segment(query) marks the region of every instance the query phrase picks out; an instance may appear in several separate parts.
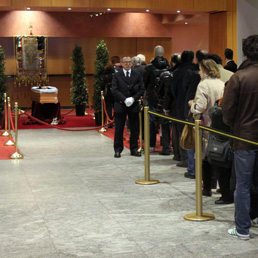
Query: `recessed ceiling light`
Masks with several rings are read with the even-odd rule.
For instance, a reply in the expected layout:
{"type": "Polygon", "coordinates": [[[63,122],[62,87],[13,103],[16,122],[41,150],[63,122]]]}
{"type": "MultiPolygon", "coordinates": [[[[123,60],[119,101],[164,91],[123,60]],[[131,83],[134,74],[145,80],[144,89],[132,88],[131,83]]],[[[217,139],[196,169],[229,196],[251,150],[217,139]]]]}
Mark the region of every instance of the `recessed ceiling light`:
{"type": "Polygon", "coordinates": [[[109,8],[107,8],[107,11],[111,11],[111,9],[109,8]]]}
{"type": "Polygon", "coordinates": [[[28,10],[31,10],[31,8],[29,7],[25,8],[28,10]]]}
{"type": "Polygon", "coordinates": [[[102,15],[102,13],[99,13],[99,15],[102,15]]]}
{"type": "Polygon", "coordinates": [[[182,11],[178,10],[177,9],[177,13],[180,13],[182,11]]]}
{"type": "Polygon", "coordinates": [[[68,8],[69,11],[73,9],[72,8],[68,8]]]}
{"type": "Polygon", "coordinates": [[[93,15],[93,14],[91,14],[90,16],[92,19],[93,15]]]}
{"type": "Polygon", "coordinates": [[[96,16],[98,16],[97,12],[95,15],[96,16]]]}
{"type": "Polygon", "coordinates": [[[151,10],[147,9],[146,8],[146,12],[149,12],[151,10]]]}
{"type": "Polygon", "coordinates": [[[189,22],[185,22],[185,25],[189,24],[187,23],[189,22]]]}

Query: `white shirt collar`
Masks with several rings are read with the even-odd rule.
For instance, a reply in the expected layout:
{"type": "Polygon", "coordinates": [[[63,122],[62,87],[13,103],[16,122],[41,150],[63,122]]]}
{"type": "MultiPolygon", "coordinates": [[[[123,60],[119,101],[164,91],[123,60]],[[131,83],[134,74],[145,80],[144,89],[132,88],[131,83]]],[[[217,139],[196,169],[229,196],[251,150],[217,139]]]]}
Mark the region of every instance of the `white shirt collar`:
{"type": "Polygon", "coordinates": [[[126,76],[127,72],[129,72],[129,78],[131,75],[131,69],[130,69],[127,71],[123,68],[124,75],[126,76]]]}

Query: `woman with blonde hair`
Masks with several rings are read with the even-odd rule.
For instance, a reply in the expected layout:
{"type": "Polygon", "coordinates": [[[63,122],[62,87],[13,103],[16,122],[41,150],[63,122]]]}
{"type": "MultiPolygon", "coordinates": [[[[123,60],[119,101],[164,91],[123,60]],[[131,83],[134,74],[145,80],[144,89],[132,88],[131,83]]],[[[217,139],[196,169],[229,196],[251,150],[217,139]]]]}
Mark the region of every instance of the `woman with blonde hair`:
{"type": "MultiPolygon", "coordinates": [[[[216,64],[213,60],[209,59],[205,59],[199,63],[201,80],[197,88],[195,99],[188,102],[189,106],[191,106],[191,111],[194,115],[195,119],[201,119],[206,127],[211,125],[211,120],[208,114],[209,109],[214,105],[215,101],[219,99],[223,96],[224,88],[224,83],[220,79],[220,74],[216,64]]],[[[204,131],[203,136],[203,168],[202,166],[203,174],[203,195],[207,196],[211,196],[211,180],[212,168],[205,157],[205,154],[207,146],[209,134],[207,131],[204,131]]]]}

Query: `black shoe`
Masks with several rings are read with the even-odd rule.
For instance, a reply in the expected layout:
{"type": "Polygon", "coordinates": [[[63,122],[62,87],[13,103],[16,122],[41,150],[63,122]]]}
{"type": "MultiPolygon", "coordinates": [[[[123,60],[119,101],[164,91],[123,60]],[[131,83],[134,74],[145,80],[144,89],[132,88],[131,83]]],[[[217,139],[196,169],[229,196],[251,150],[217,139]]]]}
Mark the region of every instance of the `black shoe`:
{"type": "Polygon", "coordinates": [[[203,197],[204,196],[211,197],[212,195],[212,191],[211,190],[203,189],[202,192],[203,197]]]}
{"type": "Polygon", "coordinates": [[[116,158],[120,158],[121,156],[120,152],[115,152],[114,157],[116,158]]]}
{"type": "Polygon", "coordinates": [[[187,172],[185,172],[184,175],[185,177],[191,179],[195,179],[195,175],[192,175],[187,172]]]}
{"type": "Polygon", "coordinates": [[[172,153],[168,152],[164,152],[162,151],[158,154],[161,155],[170,155],[172,153]]]}
{"type": "Polygon", "coordinates": [[[229,201],[224,200],[221,198],[217,200],[216,199],[215,204],[221,205],[219,204],[223,205],[224,203],[224,205],[233,203],[233,201],[231,200],[227,200],[229,201]]]}
{"type": "Polygon", "coordinates": [[[137,151],[133,151],[135,152],[131,152],[131,156],[140,157],[141,157],[141,153],[137,151]]]}
{"type": "Polygon", "coordinates": [[[182,161],[178,163],[175,165],[179,167],[183,167],[187,168],[188,167],[188,163],[186,162],[182,162],[182,161]]]}

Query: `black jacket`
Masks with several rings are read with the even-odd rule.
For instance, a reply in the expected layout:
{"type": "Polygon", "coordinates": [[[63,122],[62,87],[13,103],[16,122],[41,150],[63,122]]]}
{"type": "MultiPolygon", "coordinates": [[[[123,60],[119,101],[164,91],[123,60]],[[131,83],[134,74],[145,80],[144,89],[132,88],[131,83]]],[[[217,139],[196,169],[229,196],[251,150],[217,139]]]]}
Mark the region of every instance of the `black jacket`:
{"type": "Polygon", "coordinates": [[[115,101],[114,108],[114,112],[120,113],[127,112],[139,112],[139,109],[140,110],[138,101],[140,98],[144,93],[144,86],[142,76],[139,72],[135,71],[132,68],[130,78],[126,78],[122,69],[120,71],[114,74],[112,82],[112,90],[115,101]],[[126,106],[124,102],[126,98],[131,97],[132,97],[134,98],[134,102],[132,106],[128,107],[126,106]]]}
{"type": "Polygon", "coordinates": [[[224,69],[231,71],[234,73],[237,71],[237,65],[232,59],[231,61],[227,61],[229,62],[224,66],[224,69]]]}
{"type": "Polygon", "coordinates": [[[160,76],[161,73],[168,70],[169,68],[169,64],[166,58],[165,58],[161,56],[156,56],[154,60],[150,63],[152,64],[147,65],[145,69],[146,72],[144,78],[144,83],[146,92],[146,96],[148,103],[149,104],[155,107],[157,106],[157,94],[155,86],[156,86],[157,82],[156,78],[160,76]]]}

